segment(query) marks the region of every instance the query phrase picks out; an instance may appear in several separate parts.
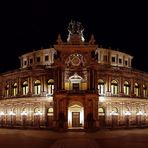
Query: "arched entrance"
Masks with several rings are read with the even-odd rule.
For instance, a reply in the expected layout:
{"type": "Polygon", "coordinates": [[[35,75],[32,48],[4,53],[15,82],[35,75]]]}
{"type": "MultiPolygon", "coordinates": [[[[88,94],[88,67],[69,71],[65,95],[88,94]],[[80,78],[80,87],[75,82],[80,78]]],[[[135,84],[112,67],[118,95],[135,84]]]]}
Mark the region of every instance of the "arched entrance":
{"type": "Polygon", "coordinates": [[[68,128],[83,128],[84,126],[84,108],[82,104],[79,102],[75,101],[71,103],[70,103],[68,107],[68,128]]]}

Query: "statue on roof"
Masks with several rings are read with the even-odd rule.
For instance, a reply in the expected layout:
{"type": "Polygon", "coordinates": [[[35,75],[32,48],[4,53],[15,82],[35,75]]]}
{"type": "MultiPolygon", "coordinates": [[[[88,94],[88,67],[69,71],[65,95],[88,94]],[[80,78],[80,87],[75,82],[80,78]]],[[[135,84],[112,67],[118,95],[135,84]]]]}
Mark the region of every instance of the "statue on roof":
{"type": "Polygon", "coordinates": [[[84,31],[84,27],[82,26],[81,22],[77,22],[72,20],[71,21],[68,26],[68,28],[67,28],[69,33],[68,38],[69,41],[70,37],[70,36],[76,34],[81,36],[82,41],[84,41],[83,32],[84,31]]]}

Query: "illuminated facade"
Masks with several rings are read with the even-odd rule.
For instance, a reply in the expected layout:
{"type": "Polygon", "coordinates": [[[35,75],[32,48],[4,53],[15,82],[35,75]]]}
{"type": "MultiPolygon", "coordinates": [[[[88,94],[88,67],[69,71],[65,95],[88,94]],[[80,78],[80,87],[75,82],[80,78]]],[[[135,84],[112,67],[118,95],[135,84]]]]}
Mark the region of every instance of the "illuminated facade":
{"type": "Polygon", "coordinates": [[[78,22],[71,21],[69,24],[68,29],[69,34],[66,42],[63,42],[60,35],[58,36],[57,43],[53,48],[43,49],[24,54],[25,55],[20,56],[20,68],[16,70],[0,74],[0,127],[34,127],[57,128],[86,128],[119,127],[148,126],[148,96],[147,92],[148,82],[148,74],[137,70],[133,69],[131,64],[133,57],[125,53],[100,47],[95,42],[93,34],[88,42],[85,41],[83,34],[83,26],[78,22]]]}

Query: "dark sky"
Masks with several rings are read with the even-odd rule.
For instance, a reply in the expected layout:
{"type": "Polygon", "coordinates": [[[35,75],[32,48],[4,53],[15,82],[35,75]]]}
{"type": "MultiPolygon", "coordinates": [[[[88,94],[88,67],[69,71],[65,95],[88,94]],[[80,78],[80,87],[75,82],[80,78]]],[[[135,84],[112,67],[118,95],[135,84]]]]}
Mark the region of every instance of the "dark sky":
{"type": "Polygon", "coordinates": [[[23,1],[17,2],[11,1],[2,5],[1,14],[1,23],[0,27],[1,45],[0,68],[0,72],[4,72],[10,70],[19,68],[19,59],[18,57],[22,54],[33,51],[33,48],[38,49],[42,47],[49,47],[55,43],[59,32],[65,42],[68,34],[67,27],[71,19],[81,22],[85,28],[84,35],[87,42],[92,32],[94,35],[97,43],[103,45],[103,47],[111,47],[115,49],[119,48],[119,50],[130,54],[134,56],[133,63],[134,68],[148,72],[147,51],[148,19],[148,11],[146,2],[138,1],[140,2],[130,2],[122,1],[118,2],[108,1],[108,2],[96,0],[89,0],[89,2],[83,1],[84,0],[66,1],[62,0],[51,2],[51,0],[33,0],[28,3],[23,1]]]}

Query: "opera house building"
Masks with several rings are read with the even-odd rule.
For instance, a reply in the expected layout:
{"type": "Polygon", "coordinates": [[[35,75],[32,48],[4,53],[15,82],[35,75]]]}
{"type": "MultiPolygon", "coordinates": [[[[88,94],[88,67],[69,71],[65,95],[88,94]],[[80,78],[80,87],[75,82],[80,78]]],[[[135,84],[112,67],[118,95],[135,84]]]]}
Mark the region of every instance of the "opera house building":
{"type": "Polygon", "coordinates": [[[148,126],[148,73],[132,68],[132,62],[133,56],[117,50],[103,48],[96,43],[93,34],[87,42],[83,34],[84,28],[80,22],[71,21],[68,26],[68,36],[66,41],[63,41],[60,35],[58,35],[55,45],[51,48],[36,50],[30,52],[22,55],[20,55],[20,68],[0,74],[0,127],[13,127],[40,128],[57,129],[61,128],[66,129],[90,129],[111,128],[134,127],[144,127],[148,126]]]}

